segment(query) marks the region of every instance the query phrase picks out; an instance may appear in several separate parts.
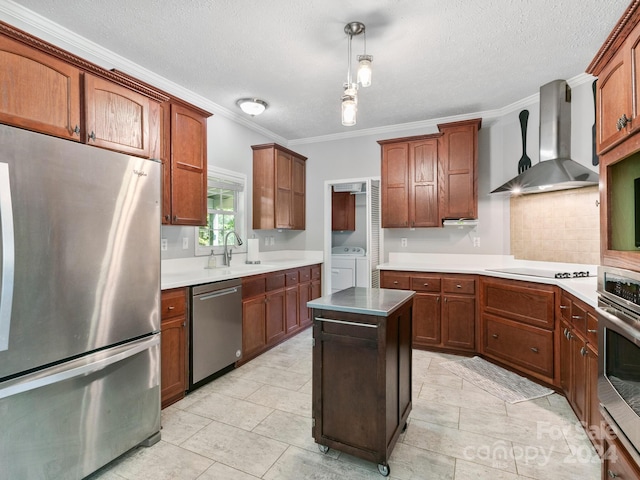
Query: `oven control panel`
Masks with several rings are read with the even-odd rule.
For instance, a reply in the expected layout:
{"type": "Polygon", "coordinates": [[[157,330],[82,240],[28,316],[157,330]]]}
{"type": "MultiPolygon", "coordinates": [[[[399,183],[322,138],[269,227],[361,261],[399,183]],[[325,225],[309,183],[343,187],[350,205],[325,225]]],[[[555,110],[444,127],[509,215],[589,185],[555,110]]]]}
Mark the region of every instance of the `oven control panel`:
{"type": "Polygon", "coordinates": [[[608,272],[604,272],[603,285],[604,291],[609,293],[634,304],[640,306],[640,280],[635,279],[614,273],[608,272]]]}

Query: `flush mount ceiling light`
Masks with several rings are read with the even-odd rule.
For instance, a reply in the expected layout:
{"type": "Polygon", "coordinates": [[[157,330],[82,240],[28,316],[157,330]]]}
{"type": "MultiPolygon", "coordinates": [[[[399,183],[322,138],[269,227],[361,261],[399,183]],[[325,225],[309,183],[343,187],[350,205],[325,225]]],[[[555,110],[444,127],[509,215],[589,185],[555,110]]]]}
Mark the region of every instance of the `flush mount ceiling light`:
{"type": "Polygon", "coordinates": [[[242,98],[237,100],[236,104],[240,107],[242,111],[249,115],[254,116],[258,115],[264,112],[268,105],[265,101],[255,98],[242,98]]]}
{"type": "Polygon", "coordinates": [[[356,124],[357,104],[357,94],[358,86],[367,87],[371,85],[371,79],[372,73],[371,64],[374,56],[366,54],[366,29],[364,24],[360,22],[351,22],[345,25],[344,30],[348,37],[348,50],[347,55],[348,59],[347,80],[343,85],[342,104],[342,125],[347,126],[352,126],[356,124]],[[357,74],[356,82],[353,82],[351,71],[351,55],[352,38],[363,33],[364,45],[364,54],[356,56],[359,63],[357,74]]]}

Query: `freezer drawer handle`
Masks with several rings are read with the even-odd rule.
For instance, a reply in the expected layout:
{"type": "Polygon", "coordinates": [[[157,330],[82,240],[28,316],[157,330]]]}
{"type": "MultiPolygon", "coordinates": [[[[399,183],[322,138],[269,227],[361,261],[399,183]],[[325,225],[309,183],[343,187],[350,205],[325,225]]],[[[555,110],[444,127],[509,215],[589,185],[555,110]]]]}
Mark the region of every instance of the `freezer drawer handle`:
{"type": "Polygon", "coordinates": [[[29,375],[23,380],[15,384],[11,384],[5,388],[0,389],[0,399],[40,388],[45,386],[86,375],[103,369],[110,365],[124,360],[150,348],[160,343],[159,335],[154,335],[151,337],[140,340],[128,349],[119,352],[113,355],[95,361],[91,363],[82,365],[64,370],[53,374],[46,374],[46,370],[29,375]]]}
{"type": "Polygon", "coordinates": [[[230,288],[218,291],[215,292],[210,294],[197,296],[202,301],[217,297],[235,293],[239,291],[237,287],[232,287],[234,288],[230,288]]]}
{"type": "Polygon", "coordinates": [[[0,250],[2,257],[0,276],[0,351],[8,350],[12,307],[14,280],[15,258],[15,246],[13,214],[9,175],[9,167],[7,163],[0,163],[0,250]]]}
{"type": "Polygon", "coordinates": [[[354,322],[338,320],[334,319],[329,319],[321,317],[315,317],[315,321],[316,320],[323,322],[326,322],[353,326],[373,328],[378,328],[378,324],[370,324],[358,322],[354,322]]]}

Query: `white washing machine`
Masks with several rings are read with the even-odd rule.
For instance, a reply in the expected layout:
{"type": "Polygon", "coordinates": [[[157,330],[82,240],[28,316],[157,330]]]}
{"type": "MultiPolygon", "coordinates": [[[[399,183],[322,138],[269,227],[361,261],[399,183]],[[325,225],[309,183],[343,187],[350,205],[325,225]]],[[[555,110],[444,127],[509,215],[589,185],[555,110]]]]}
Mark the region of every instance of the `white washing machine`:
{"type": "Polygon", "coordinates": [[[332,293],[354,286],[363,287],[369,287],[369,283],[368,260],[365,249],[361,247],[344,247],[333,247],[331,261],[331,283],[332,293]]]}

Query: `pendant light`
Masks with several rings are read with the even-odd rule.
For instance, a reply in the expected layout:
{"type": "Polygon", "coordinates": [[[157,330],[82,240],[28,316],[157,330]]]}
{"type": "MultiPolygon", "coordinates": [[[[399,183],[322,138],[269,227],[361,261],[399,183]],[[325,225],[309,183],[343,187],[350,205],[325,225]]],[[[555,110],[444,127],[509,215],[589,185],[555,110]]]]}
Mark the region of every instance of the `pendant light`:
{"type": "Polygon", "coordinates": [[[347,126],[352,126],[356,124],[357,116],[357,91],[359,86],[366,87],[371,86],[371,64],[374,57],[366,54],[366,29],[364,24],[360,22],[351,22],[345,25],[344,30],[348,37],[348,47],[347,56],[348,60],[347,81],[343,84],[342,105],[342,125],[347,126]],[[351,56],[352,38],[363,33],[364,43],[364,54],[356,56],[359,63],[356,82],[353,82],[351,71],[351,56]]]}

